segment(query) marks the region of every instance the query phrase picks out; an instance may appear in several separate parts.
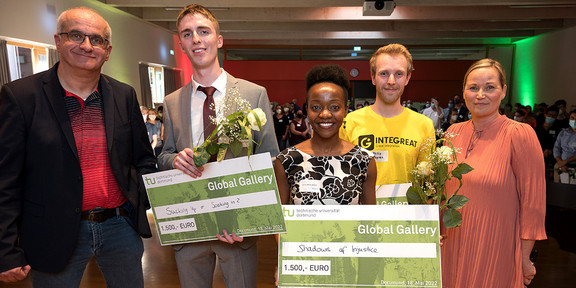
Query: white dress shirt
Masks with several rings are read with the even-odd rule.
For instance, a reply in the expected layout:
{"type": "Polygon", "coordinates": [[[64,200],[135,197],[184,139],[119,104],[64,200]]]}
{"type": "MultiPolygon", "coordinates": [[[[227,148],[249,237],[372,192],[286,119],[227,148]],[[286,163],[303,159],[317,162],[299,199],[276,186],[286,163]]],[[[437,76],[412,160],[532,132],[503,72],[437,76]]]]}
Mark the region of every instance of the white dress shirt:
{"type": "MultiPolygon", "coordinates": [[[[197,90],[198,86],[202,86],[192,79],[193,89],[191,97],[191,114],[192,140],[195,146],[201,145],[204,141],[204,137],[203,108],[204,102],[207,96],[204,92],[197,90]]],[[[213,96],[216,106],[218,101],[215,100],[225,96],[226,88],[227,77],[227,73],[221,68],[222,72],[219,76],[210,86],[217,88],[213,96]]],[[[219,111],[219,107],[217,105],[216,107],[216,111],[219,111]]]]}

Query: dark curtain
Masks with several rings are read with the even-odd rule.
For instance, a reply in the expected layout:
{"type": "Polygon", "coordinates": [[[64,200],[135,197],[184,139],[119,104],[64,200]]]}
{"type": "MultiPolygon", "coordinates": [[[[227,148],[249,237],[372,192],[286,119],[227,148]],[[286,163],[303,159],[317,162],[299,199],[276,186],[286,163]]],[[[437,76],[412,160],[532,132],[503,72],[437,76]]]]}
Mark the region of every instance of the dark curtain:
{"type": "Polygon", "coordinates": [[[143,106],[150,108],[153,107],[152,99],[152,95],[148,71],[148,65],[144,63],[140,63],[139,66],[140,81],[141,91],[140,105],[143,106]]]}
{"type": "Polygon", "coordinates": [[[165,67],[163,70],[164,72],[164,81],[165,95],[168,95],[173,92],[182,87],[181,75],[181,71],[178,69],[174,69],[165,67]]]}
{"type": "Polygon", "coordinates": [[[7,41],[5,40],[0,40],[0,87],[5,84],[10,82],[11,81],[10,70],[8,59],[7,46],[7,41]]]}
{"type": "Polygon", "coordinates": [[[55,49],[49,48],[48,51],[48,53],[49,67],[53,67],[60,59],[60,56],[57,50],[55,49]]]}

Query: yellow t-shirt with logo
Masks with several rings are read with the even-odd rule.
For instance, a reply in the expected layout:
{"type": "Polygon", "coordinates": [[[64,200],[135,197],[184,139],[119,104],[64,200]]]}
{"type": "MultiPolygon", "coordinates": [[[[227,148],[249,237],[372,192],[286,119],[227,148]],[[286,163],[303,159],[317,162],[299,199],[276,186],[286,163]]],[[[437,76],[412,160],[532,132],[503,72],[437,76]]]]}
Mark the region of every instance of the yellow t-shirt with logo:
{"type": "Polygon", "coordinates": [[[377,166],[377,176],[376,185],[395,184],[410,182],[410,171],[416,166],[418,162],[426,159],[427,152],[420,149],[427,139],[435,139],[435,133],[431,119],[421,114],[405,108],[403,112],[397,116],[389,118],[383,117],[374,112],[370,106],[348,113],[340,130],[340,138],[358,145],[374,153],[377,166]]]}

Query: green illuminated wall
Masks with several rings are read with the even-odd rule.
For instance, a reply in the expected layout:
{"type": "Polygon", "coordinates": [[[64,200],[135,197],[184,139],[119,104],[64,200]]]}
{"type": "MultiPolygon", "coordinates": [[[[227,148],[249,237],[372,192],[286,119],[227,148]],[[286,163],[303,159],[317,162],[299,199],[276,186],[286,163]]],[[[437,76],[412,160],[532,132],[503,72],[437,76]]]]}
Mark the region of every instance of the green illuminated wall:
{"type": "Polygon", "coordinates": [[[572,27],[567,29],[541,35],[515,42],[516,46],[514,64],[514,76],[511,94],[511,103],[519,102],[525,105],[532,105],[543,102],[550,104],[559,99],[565,99],[568,103],[569,108],[576,103],[576,55],[576,27],[572,27]]]}

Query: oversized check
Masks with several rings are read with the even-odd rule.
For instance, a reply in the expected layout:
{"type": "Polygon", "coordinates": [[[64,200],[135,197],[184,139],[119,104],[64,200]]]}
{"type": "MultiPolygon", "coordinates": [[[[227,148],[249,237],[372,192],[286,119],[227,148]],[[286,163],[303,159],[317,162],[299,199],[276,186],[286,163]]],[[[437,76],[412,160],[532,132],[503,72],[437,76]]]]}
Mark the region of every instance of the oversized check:
{"type": "Polygon", "coordinates": [[[155,221],[162,245],[168,245],[192,242],[216,240],[216,234],[221,234],[223,229],[240,236],[252,236],[285,232],[286,228],[279,198],[271,160],[269,152],[245,157],[235,158],[206,164],[201,178],[193,178],[176,169],[155,173],[143,175],[144,181],[154,216],[155,221]]]}
{"type": "Polygon", "coordinates": [[[439,209],[437,205],[388,205],[312,206],[283,205],[288,232],[279,236],[279,286],[286,287],[441,287],[441,269],[439,239],[439,209]]]}

